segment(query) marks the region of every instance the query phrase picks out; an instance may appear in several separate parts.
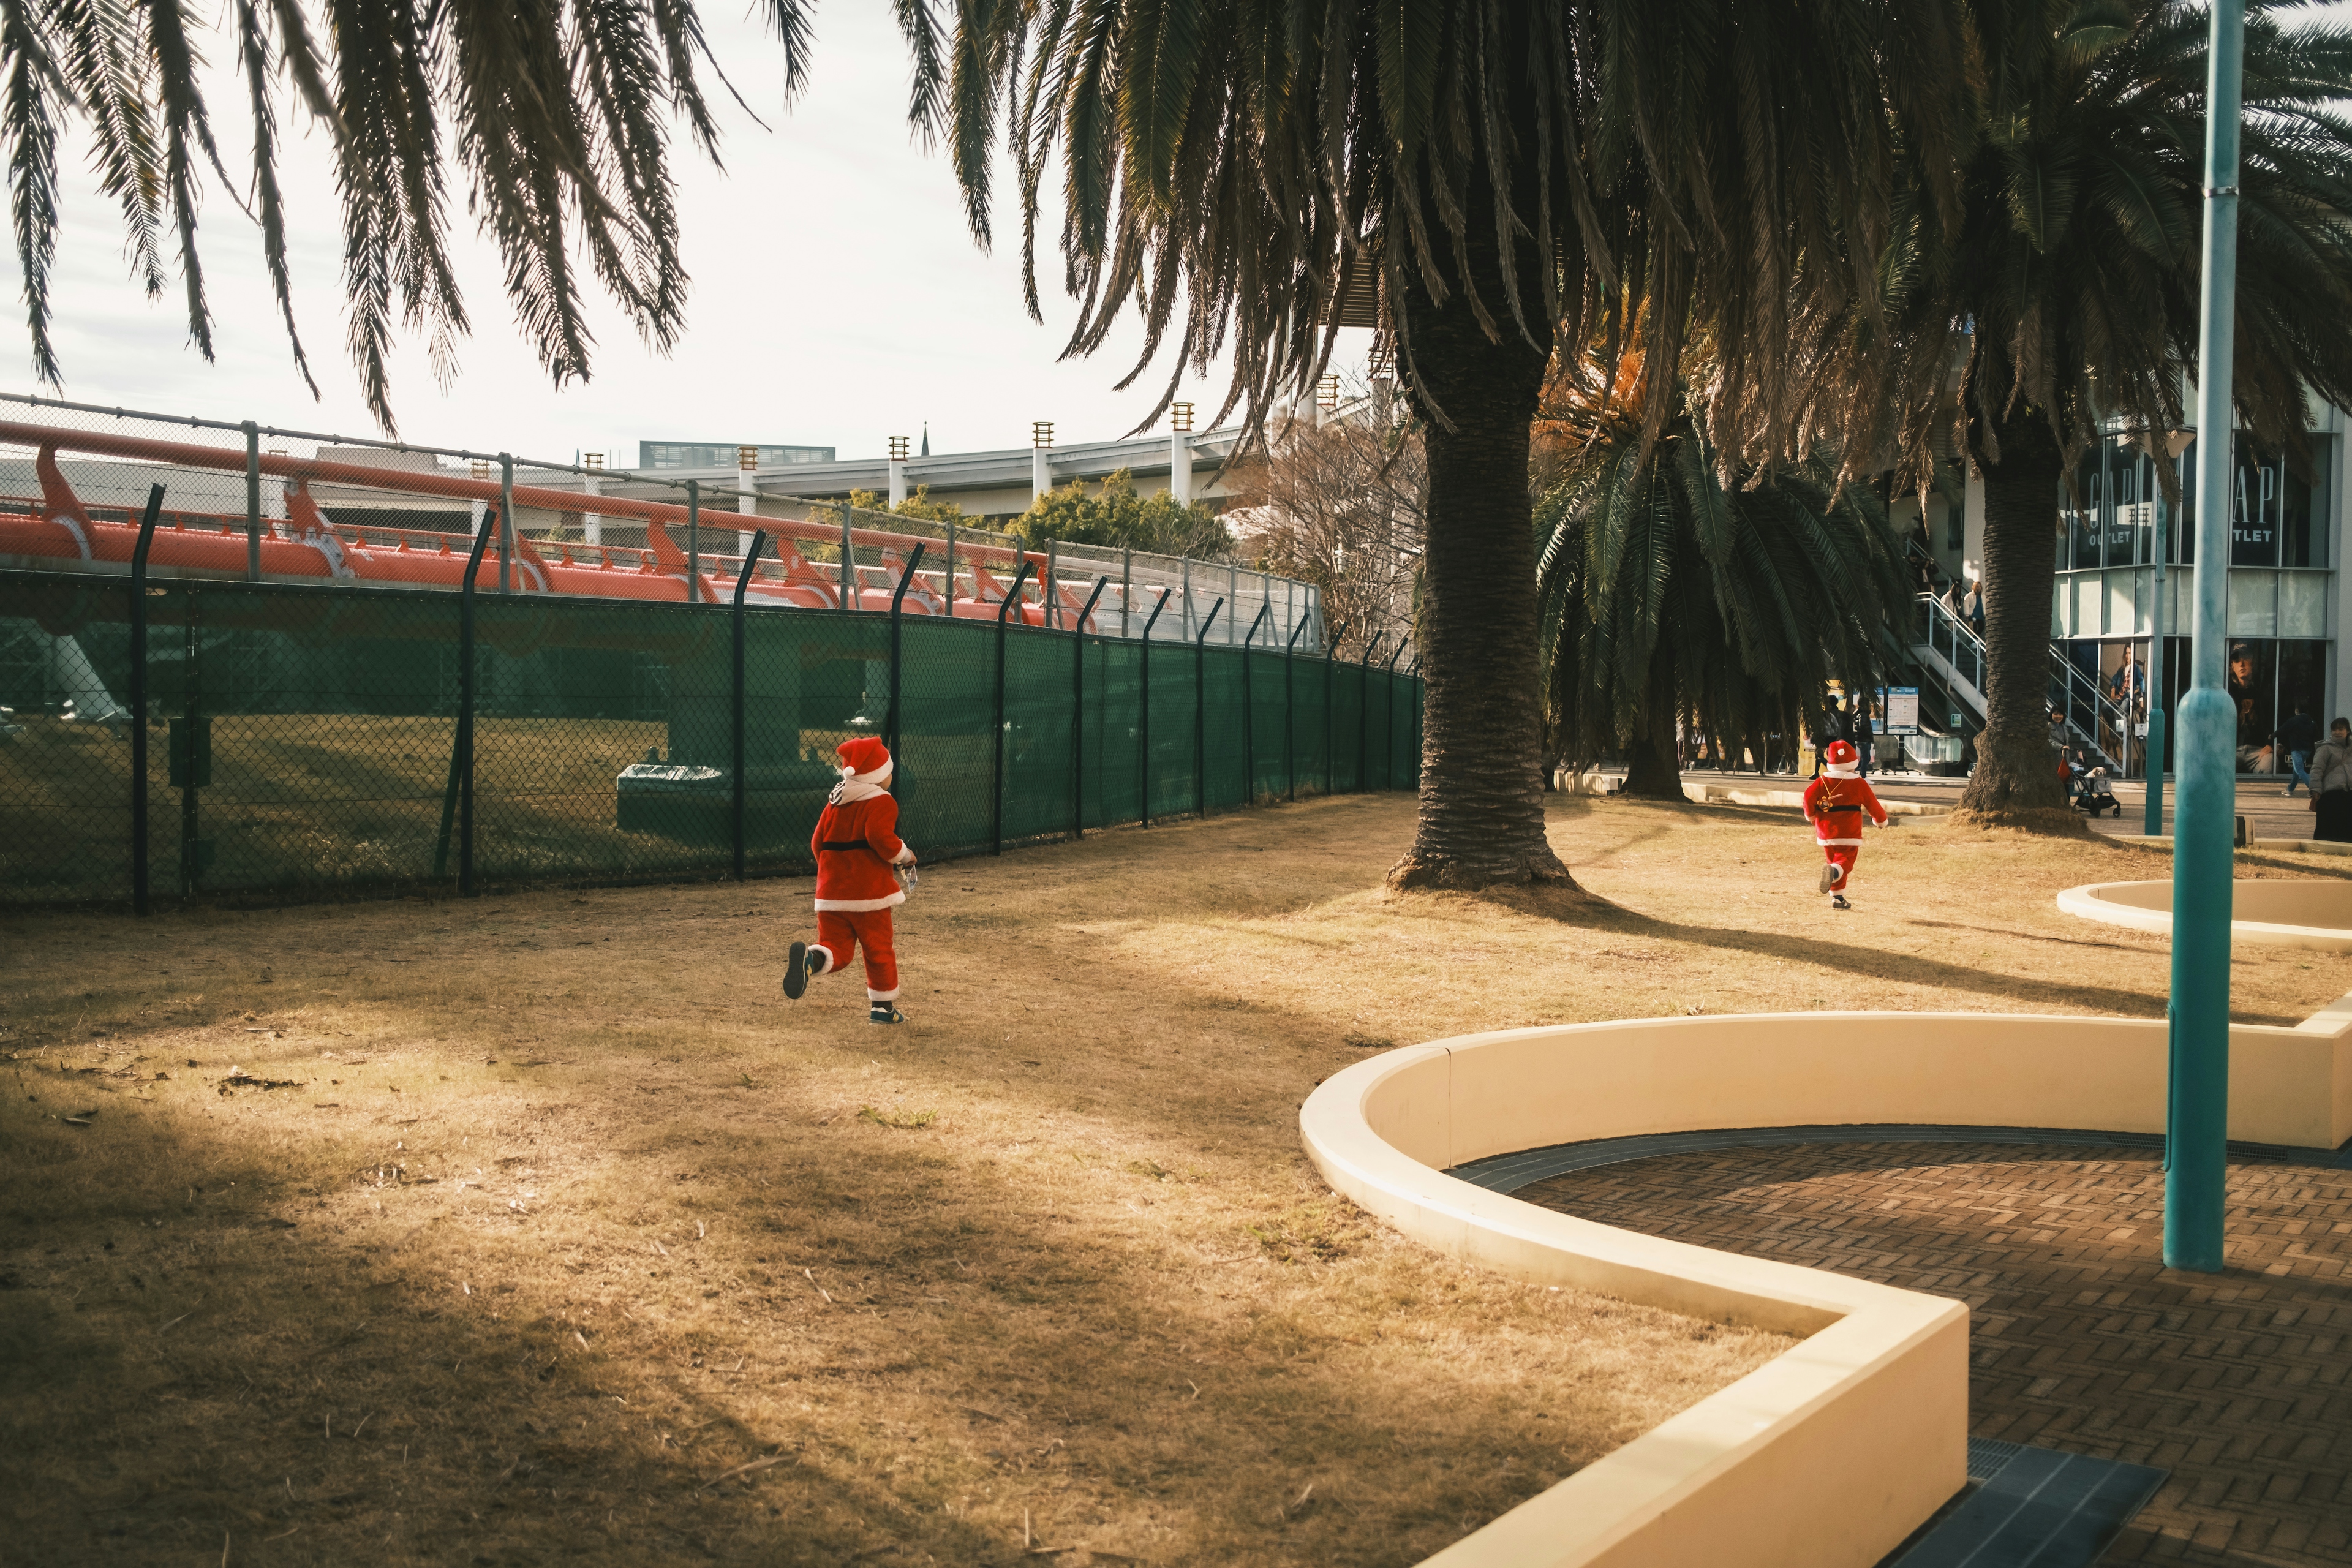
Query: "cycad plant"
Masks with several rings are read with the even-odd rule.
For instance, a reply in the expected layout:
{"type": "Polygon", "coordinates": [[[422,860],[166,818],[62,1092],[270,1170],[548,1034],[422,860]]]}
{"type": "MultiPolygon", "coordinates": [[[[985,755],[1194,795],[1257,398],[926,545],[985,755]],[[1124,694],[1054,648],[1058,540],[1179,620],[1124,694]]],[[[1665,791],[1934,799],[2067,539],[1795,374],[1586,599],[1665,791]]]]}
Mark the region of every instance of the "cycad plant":
{"type": "MultiPolygon", "coordinates": [[[[1905,201],[1882,270],[1882,309],[1844,317],[1840,369],[1817,382],[1823,426],[1855,434],[1883,408],[1893,416],[1906,485],[1924,485],[1945,433],[1984,479],[1989,719],[1961,807],[1988,820],[2080,830],[2054,781],[2044,719],[2053,584],[2052,545],[2065,471],[2110,418],[2144,433],[2180,426],[2184,384],[2197,374],[2208,10],[2179,0],[1969,0],[1974,48],[1972,139],[1957,216],[1928,200],[1905,201]],[[1961,363],[1956,410],[1950,375],[1961,363]]],[[[2340,7],[2309,9],[2247,0],[2234,395],[2239,417],[2260,445],[2300,457],[2311,395],[2352,406],[2352,22],[2340,7]]],[[[2227,460],[2225,432],[2202,432],[2204,460],[2227,460]]]]}
{"type": "Polygon", "coordinates": [[[1768,736],[1817,732],[1824,720],[1830,681],[1864,691],[1874,686],[1892,628],[1908,599],[1900,541],[1874,489],[1836,483],[1833,464],[1814,456],[1777,466],[1727,487],[1689,408],[1689,388],[1676,384],[1677,404],[1654,442],[1646,442],[1645,378],[1638,340],[1612,367],[1595,353],[1562,361],[1548,384],[1538,438],[1555,454],[1555,478],[1536,504],[1546,712],[1563,759],[1580,765],[1615,750],[1628,758],[1627,793],[1681,799],[1678,734],[1706,736],[1721,757],[1748,746],[1764,756],[1768,736]]]}

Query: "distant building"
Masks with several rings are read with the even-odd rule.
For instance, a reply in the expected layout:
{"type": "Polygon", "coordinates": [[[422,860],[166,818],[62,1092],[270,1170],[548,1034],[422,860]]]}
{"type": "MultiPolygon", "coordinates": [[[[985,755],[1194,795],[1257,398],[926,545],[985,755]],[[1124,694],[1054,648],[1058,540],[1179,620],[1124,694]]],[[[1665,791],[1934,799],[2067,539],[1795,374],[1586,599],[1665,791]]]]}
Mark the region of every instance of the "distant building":
{"type": "MultiPolygon", "coordinates": [[[[721,468],[732,472],[738,468],[740,443],[714,444],[663,441],[640,441],[639,471],[721,468]]],[[[760,445],[758,465],[761,468],[787,465],[832,463],[837,453],[834,447],[760,445]]]]}

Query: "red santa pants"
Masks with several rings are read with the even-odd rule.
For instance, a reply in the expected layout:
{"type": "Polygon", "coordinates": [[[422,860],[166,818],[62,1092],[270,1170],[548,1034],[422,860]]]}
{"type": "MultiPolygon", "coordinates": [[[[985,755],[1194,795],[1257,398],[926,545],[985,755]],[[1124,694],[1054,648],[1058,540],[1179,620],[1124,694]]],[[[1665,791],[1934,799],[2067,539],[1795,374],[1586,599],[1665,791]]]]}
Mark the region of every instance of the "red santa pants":
{"type": "Polygon", "coordinates": [[[844,969],[860,945],[864,946],[868,1000],[894,1000],[900,991],[893,939],[892,910],[887,908],[867,911],[817,910],[817,943],[828,952],[826,973],[844,969]]]}
{"type": "Polygon", "coordinates": [[[1823,842],[1822,847],[1829,862],[1837,868],[1837,876],[1831,891],[1843,892],[1858,858],[1860,845],[1823,842]]]}

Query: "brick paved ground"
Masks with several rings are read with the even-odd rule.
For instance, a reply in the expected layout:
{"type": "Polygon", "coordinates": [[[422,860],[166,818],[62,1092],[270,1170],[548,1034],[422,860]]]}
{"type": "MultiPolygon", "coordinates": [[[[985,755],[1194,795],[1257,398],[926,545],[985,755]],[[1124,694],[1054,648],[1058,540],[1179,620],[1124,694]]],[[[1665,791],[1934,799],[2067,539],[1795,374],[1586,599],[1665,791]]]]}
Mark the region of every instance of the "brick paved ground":
{"type": "Polygon", "coordinates": [[[2160,1267],[2162,1171],[2156,1158],[2108,1150],[1892,1143],[1746,1150],[1663,1157],[1556,1177],[1520,1190],[1517,1196],[1606,1223],[1728,1250],[1819,1267],[1957,1298],[1971,1307],[1971,1435],[2165,1467],[2172,1477],[2104,1563],[2352,1564],[2352,1171],[2250,1163],[2230,1169],[2230,1270],[2217,1277],[2172,1273],[2160,1267]]]}

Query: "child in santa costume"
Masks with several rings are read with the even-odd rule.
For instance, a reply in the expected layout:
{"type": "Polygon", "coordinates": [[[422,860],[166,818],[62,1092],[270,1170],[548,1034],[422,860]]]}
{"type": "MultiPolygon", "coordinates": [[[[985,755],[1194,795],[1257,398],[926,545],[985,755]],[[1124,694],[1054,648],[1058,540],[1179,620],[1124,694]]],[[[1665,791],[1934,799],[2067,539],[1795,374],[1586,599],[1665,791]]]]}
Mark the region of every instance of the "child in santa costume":
{"type": "Polygon", "coordinates": [[[906,900],[900,873],[910,879],[917,856],[895,834],[898,807],[886,787],[893,773],[893,761],[881,740],[858,736],[836,748],[842,780],[832,791],[810,842],[817,865],[814,907],[818,914],[815,942],[793,942],[782,986],[787,998],[799,999],[812,977],[841,970],[862,945],[872,1024],[895,1025],[904,1020],[894,1004],[900,991],[893,940],[892,908],[906,900]]]}
{"type": "Polygon", "coordinates": [[[1829,895],[1832,908],[1843,910],[1851,907],[1843,894],[1862,843],[1861,831],[1865,816],[1882,828],[1889,826],[1890,817],[1867,782],[1859,776],[1859,752],[1850,742],[1833,741],[1823,752],[1824,772],[1811,782],[1803,795],[1803,810],[1827,858],[1819,881],[1820,889],[1829,895]]]}

